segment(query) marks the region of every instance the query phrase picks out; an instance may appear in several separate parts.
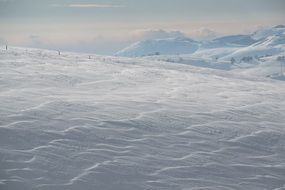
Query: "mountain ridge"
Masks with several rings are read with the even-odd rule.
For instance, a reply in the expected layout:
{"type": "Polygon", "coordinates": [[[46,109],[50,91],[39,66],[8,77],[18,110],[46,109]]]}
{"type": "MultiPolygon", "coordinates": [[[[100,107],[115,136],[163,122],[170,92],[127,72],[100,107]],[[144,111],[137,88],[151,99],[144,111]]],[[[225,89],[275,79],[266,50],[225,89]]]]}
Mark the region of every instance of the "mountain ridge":
{"type": "Polygon", "coordinates": [[[275,45],[284,45],[283,41],[285,33],[285,25],[279,25],[269,28],[263,28],[256,31],[251,34],[233,35],[223,36],[212,40],[198,41],[192,39],[187,37],[183,37],[158,39],[150,39],[139,41],[119,51],[115,54],[116,56],[131,57],[151,56],[156,55],[169,55],[188,54],[192,54],[203,50],[219,48],[241,48],[250,47],[262,42],[268,39],[268,38],[276,36],[276,39],[279,35],[280,40],[275,41],[275,45]],[[280,42],[280,44],[277,43],[280,42]]]}

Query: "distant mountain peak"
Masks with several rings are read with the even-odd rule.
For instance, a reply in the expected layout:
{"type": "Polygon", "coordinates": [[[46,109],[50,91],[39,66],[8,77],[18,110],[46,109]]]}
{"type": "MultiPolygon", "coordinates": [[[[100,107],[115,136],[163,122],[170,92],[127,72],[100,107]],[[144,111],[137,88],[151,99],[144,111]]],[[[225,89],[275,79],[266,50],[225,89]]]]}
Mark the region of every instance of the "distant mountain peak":
{"type": "Polygon", "coordinates": [[[273,28],[285,28],[285,25],[278,25],[273,28]]]}

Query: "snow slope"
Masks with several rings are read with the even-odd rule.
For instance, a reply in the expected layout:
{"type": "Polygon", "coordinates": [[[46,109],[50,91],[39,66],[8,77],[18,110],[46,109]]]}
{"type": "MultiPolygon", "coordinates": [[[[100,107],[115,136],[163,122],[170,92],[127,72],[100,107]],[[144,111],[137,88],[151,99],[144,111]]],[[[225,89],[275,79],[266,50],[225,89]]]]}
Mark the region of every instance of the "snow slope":
{"type": "Polygon", "coordinates": [[[283,25],[278,25],[278,26],[266,28],[262,28],[258,30],[252,34],[252,38],[258,40],[267,38],[271,36],[277,36],[284,35],[285,33],[285,26],[283,25]]]}
{"type": "Polygon", "coordinates": [[[285,82],[281,81],[243,75],[235,72],[209,69],[182,64],[175,64],[152,60],[125,58],[103,57],[93,55],[88,60],[88,55],[67,53],[63,52],[59,57],[56,52],[44,50],[16,48],[12,48],[7,51],[0,50],[0,190],[95,190],[156,190],[160,189],[179,190],[230,190],[247,189],[254,190],[278,190],[285,189],[285,82]]]}
{"type": "Polygon", "coordinates": [[[252,35],[233,35],[229,36],[226,36],[222,37],[209,41],[204,42],[202,46],[203,49],[215,48],[226,47],[239,47],[248,46],[253,44],[258,41],[254,39],[250,36],[252,35]]]}
{"type": "Polygon", "coordinates": [[[284,35],[276,36],[271,36],[261,40],[247,47],[244,47],[239,49],[228,55],[223,57],[223,59],[228,60],[229,60],[233,57],[236,59],[241,59],[244,57],[249,56],[256,57],[273,56],[271,55],[285,54],[285,33],[284,35]]]}

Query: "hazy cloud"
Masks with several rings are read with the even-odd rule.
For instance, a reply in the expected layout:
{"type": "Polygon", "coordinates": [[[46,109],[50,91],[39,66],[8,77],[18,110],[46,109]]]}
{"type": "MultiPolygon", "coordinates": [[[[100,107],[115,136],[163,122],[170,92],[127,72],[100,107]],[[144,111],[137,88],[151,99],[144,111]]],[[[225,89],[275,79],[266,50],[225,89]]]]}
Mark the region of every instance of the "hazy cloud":
{"type": "Polygon", "coordinates": [[[191,36],[193,38],[200,40],[211,40],[218,37],[219,35],[220,37],[220,34],[213,30],[206,28],[199,28],[201,29],[193,30],[190,32],[189,31],[189,36],[191,36]]]}
{"type": "Polygon", "coordinates": [[[7,42],[4,38],[0,37],[0,44],[6,44],[7,42]]]}
{"type": "Polygon", "coordinates": [[[103,4],[69,4],[68,7],[77,8],[119,8],[124,6],[119,5],[103,4]]]}
{"type": "Polygon", "coordinates": [[[181,37],[185,37],[185,34],[179,31],[167,31],[160,29],[150,29],[146,30],[136,30],[134,33],[135,38],[136,38],[140,40],[156,39],[171,38],[181,37]]]}
{"type": "Polygon", "coordinates": [[[210,40],[218,37],[222,35],[213,30],[206,28],[201,28],[199,29],[192,30],[189,32],[187,32],[187,34],[181,31],[176,30],[174,31],[169,31],[161,29],[154,29],[142,30],[138,30],[134,31],[134,39],[137,40],[159,39],[170,38],[184,37],[188,37],[193,38],[199,40],[210,40]]]}
{"type": "Polygon", "coordinates": [[[29,38],[30,43],[34,46],[35,46],[39,47],[43,45],[43,43],[41,39],[40,40],[40,36],[36,35],[30,35],[29,38]]]}
{"type": "Polygon", "coordinates": [[[117,42],[112,39],[102,36],[86,39],[78,39],[70,41],[63,41],[51,40],[44,36],[33,34],[34,35],[29,35],[27,36],[25,44],[23,44],[23,46],[28,47],[39,48],[55,50],[76,52],[91,53],[107,55],[112,55],[116,52],[129,45],[131,43],[129,42],[119,41],[117,42]]]}
{"type": "Polygon", "coordinates": [[[123,5],[119,5],[107,4],[97,4],[91,3],[93,4],[75,3],[77,4],[51,4],[51,6],[56,7],[60,7],[75,8],[120,8],[124,7],[123,5]]]}

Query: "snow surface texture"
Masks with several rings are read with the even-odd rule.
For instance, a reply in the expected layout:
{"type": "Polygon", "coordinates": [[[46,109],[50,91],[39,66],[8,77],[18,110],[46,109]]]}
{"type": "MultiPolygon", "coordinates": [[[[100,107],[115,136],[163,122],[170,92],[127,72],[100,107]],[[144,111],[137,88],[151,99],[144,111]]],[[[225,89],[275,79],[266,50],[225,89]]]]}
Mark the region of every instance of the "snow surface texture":
{"type": "Polygon", "coordinates": [[[52,51],[31,49],[11,48],[7,51],[1,50],[0,57],[0,190],[7,190],[118,190],[156,190],[160,189],[179,190],[262,190],[285,190],[285,82],[279,80],[242,74],[238,72],[198,67],[185,64],[175,64],[154,60],[92,56],[62,52],[61,56],[52,51]]]}

